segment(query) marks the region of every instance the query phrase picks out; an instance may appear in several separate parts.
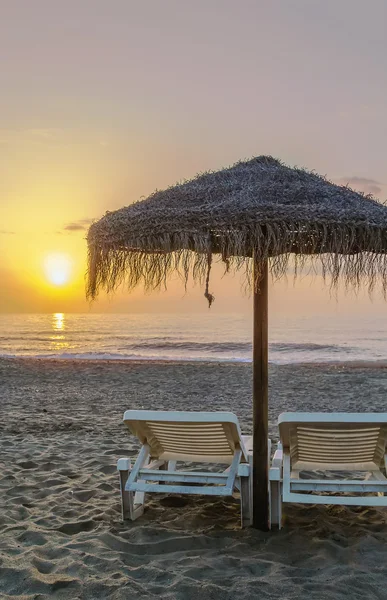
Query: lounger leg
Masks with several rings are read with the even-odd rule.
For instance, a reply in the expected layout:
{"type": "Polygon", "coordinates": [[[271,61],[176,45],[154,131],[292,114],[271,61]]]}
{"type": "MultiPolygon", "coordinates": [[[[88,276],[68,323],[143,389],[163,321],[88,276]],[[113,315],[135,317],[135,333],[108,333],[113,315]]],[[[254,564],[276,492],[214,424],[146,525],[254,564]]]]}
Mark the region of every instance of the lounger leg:
{"type": "Polygon", "coordinates": [[[270,529],[275,528],[281,529],[282,523],[282,500],[281,487],[282,483],[278,480],[279,481],[271,481],[270,484],[270,529]]]}
{"type": "Polygon", "coordinates": [[[130,518],[130,493],[125,490],[125,486],[128,478],[131,467],[131,463],[130,458],[120,458],[117,463],[117,470],[119,471],[120,483],[121,502],[122,510],[122,519],[125,520],[130,518]]]}
{"type": "Polygon", "coordinates": [[[118,459],[117,467],[120,477],[121,504],[122,506],[122,518],[124,522],[126,519],[134,520],[143,514],[144,508],[145,496],[144,492],[136,492],[135,494],[126,490],[125,488],[131,468],[131,462],[129,458],[118,459]]]}
{"type": "Polygon", "coordinates": [[[145,492],[135,492],[127,490],[128,484],[136,480],[137,477],[140,470],[149,463],[150,458],[149,453],[149,446],[145,444],[141,449],[134,465],[130,472],[126,474],[126,480],[124,486],[122,495],[123,499],[123,517],[124,519],[129,517],[132,521],[136,519],[144,513],[145,492]]]}
{"type": "Polygon", "coordinates": [[[244,476],[240,477],[241,518],[241,524],[242,528],[246,527],[251,526],[252,522],[252,455],[249,455],[250,475],[249,477],[244,476]]]}
{"type": "Polygon", "coordinates": [[[270,476],[269,478],[270,482],[270,522],[269,524],[270,528],[277,527],[281,530],[282,522],[282,462],[283,458],[282,445],[278,443],[277,449],[274,455],[271,468],[269,472],[270,476]]]}
{"type": "MultiPolygon", "coordinates": [[[[145,500],[145,492],[138,492],[138,491],[134,493],[128,492],[134,496],[132,503],[131,501],[132,510],[131,517],[131,521],[136,519],[143,514],[144,510],[145,500]]],[[[142,468],[149,464],[150,460],[149,456],[144,460],[142,468]]],[[[142,480],[138,480],[139,484],[142,480]]]]}

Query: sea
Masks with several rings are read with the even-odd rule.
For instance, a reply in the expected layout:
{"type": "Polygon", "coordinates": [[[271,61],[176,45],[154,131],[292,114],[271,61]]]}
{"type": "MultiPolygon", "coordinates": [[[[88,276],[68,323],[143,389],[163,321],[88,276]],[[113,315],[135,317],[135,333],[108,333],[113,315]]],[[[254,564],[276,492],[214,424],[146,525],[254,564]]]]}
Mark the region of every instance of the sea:
{"type": "MultiPolygon", "coordinates": [[[[63,360],[136,360],[246,362],[252,361],[252,317],[240,314],[219,314],[212,311],[206,314],[68,314],[64,313],[0,315],[0,357],[14,358],[18,357],[53,358],[63,360]]],[[[356,361],[387,361],[387,320],[380,316],[364,318],[340,315],[326,317],[302,316],[271,319],[269,330],[269,362],[283,364],[313,362],[320,363],[356,361]]]]}

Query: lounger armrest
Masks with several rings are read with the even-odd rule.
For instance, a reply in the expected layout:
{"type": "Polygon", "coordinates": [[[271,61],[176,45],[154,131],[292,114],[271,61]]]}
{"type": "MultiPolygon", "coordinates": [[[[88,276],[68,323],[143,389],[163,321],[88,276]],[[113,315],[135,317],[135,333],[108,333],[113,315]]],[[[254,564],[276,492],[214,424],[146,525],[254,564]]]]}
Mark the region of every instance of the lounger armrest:
{"type": "Polygon", "coordinates": [[[251,469],[250,464],[246,463],[240,463],[238,467],[238,472],[237,472],[239,477],[249,477],[251,473],[251,469]]]}
{"type": "Polygon", "coordinates": [[[269,481],[282,481],[282,472],[280,468],[276,467],[271,467],[269,471],[269,481]]]}
{"type": "Polygon", "coordinates": [[[130,471],[131,469],[131,459],[129,458],[120,458],[117,462],[117,470],[120,471],[130,471]]]}
{"type": "Polygon", "coordinates": [[[278,442],[276,451],[275,451],[272,462],[272,467],[278,468],[282,468],[283,460],[283,452],[282,443],[278,442]]]}
{"type": "Polygon", "coordinates": [[[271,466],[269,470],[269,481],[282,481],[283,459],[283,451],[282,446],[280,442],[278,442],[276,450],[273,457],[271,466]]]}

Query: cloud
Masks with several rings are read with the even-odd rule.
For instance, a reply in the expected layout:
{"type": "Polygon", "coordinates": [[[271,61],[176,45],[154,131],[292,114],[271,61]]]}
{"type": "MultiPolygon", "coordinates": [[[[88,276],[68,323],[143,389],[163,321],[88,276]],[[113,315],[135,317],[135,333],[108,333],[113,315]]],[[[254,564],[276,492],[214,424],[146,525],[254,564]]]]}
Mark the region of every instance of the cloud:
{"type": "Polygon", "coordinates": [[[5,144],[23,141],[42,144],[42,143],[55,144],[61,140],[65,132],[59,128],[41,127],[43,128],[0,128],[0,143],[5,144]]]}
{"type": "Polygon", "coordinates": [[[15,232],[13,231],[4,230],[0,230],[0,235],[15,235],[15,232]]]}
{"type": "Polygon", "coordinates": [[[377,197],[382,191],[382,183],[373,179],[366,178],[354,176],[347,178],[340,178],[339,183],[343,185],[348,185],[367,194],[371,194],[377,197]]]}
{"type": "Polygon", "coordinates": [[[77,231],[82,231],[86,229],[86,226],[78,223],[69,223],[64,229],[67,231],[72,231],[70,232],[77,231]]]}
{"type": "Polygon", "coordinates": [[[68,224],[64,227],[64,231],[72,232],[83,231],[87,229],[89,225],[93,222],[93,219],[89,218],[85,219],[82,219],[68,224]]]}
{"type": "Polygon", "coordinates": [[[43,140],[51,140],[55,139],[64,132],[60,129],[56,128],[32,128],[23,130],[26,135],[43,140]]]}

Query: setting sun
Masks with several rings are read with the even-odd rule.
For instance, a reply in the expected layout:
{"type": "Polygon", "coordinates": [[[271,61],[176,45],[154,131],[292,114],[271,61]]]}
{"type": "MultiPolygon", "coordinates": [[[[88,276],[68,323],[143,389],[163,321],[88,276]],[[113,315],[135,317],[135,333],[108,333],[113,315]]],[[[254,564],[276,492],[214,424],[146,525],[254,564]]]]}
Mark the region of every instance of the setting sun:
{"type": "Polygon", "coordinates": [[[72,262],[69,256],[64,254],[51,254],[45,258],[44,264],[44,268],[46,276],[49,282],[57,286],[62,286],[66,284],[69,280],[71,275],[72,267],[72,262]]]}

